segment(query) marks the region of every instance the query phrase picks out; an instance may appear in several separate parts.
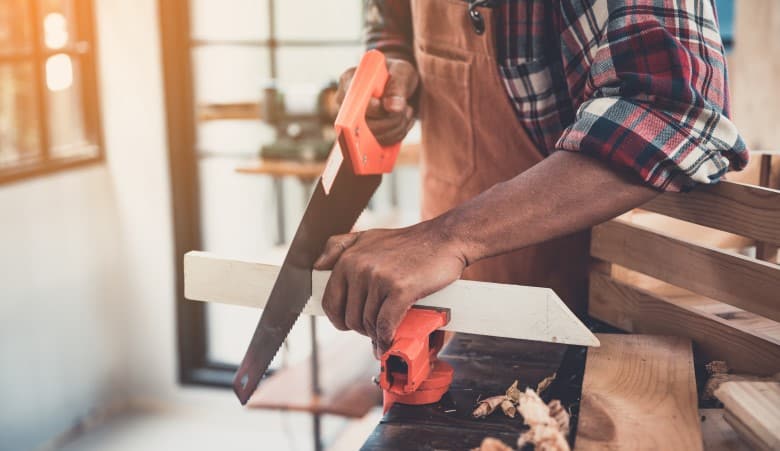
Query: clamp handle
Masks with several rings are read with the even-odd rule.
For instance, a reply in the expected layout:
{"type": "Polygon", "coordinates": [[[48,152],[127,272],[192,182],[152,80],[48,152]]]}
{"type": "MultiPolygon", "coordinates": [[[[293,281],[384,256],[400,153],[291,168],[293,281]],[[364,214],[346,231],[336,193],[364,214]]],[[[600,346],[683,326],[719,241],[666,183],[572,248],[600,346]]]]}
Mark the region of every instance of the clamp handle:
{"type": "Polygon", "coordinates": [[[380,98],[384,91],[385,86],[389,78],[385,57],[380,51],[370,50],[364,54],[357,68],[335,121],[335,127],[337,134],[348,152],[355,173],[361,175],[389,173],[393,169],[400,147],[400,142],[386,147],[381,146],[370,130],[365,119],[366,111],[371,98],[380,98]]]}
{"type": "Polygon", "coordinates": [[[449,323],[449,310],[413,307],[407,313],[397,330],[390,348],[381,358],[380,386],[384,390],[399,394],[410,394],[418,389],[429,376],[431,369],[431,365],[444,343],[444,336],[443,331],[437,330],[449,323]]]}

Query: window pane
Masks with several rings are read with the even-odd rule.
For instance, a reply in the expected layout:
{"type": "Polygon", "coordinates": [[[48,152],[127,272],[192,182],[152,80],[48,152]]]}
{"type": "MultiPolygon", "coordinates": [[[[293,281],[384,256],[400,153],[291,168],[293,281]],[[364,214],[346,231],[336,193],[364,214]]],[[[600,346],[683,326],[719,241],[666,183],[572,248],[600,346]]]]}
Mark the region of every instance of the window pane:
{"type": "Polygon", "coordinates": [[[65,54],[56,54],[48,58],[46,64],[46,71],[49,129],[50,153],[53,158],[60,157],[69,157],[79,155],[97,155],[97,148],[89,143],[87,138],[84,120],[81,75],[79,60],[65,54]]]}
{"type": "Polygon", "coordinates": [[[40,145],[38,132],[37,109],[36,105],[37,101],[33,81],[33,65],[28,63],[0,65],[0,168],[22,163],[33,161],[40,155],[40,145]]]}
{"type": "Polygon", "coordinates": [[[193,39],[214,40],[262,40],[268,38],[268,0],[192,0],[190,4],[191,12],[191,33],[193,39]]]}
{"type": "Polygon", "coordinates": [[[264,88],[269,80],[269,58],[267,49],[244,46],[213,45],[197,47],[193,51],[193,68],[195,83],[195,97],[198,104],[209,103],[228,103],[255,102],[260,100],[264,88]]]}
{"type": "Polygon", "coordinates": [[[361,16],[362,4],[360,0],[286,0],[275,2],[278,39],[294,39],[317,40],[327,39],[340,40],[357,40],[361,38],[362,30],[362,21],[361,16]]]}
{"type": "Polygon", "coordinates": [[[283,47],[279,49],[278,56],[279,79],[283,84],[294,83],[313,83],[319,85],[323,85],[328,82],[337,80],[344,70],[357,64],[364,50],[362,46],[355,46],[345,47],[283,47]]]}
{"type": "Polygon", "coordinates": [[[0,52],[22,51],[29,50],[30,33],[29,26],[29,12],[26,0],[0,0],[0,52]]]}
{"type": "Polygon", "coordinates": [[[274,129],[259,119],[255,120],[212,120],[199,123],[197,129],[197,148],[200,153],[214,154],[255,156],[259,154],[261,146],[273,140],[275,135],[274,129]]]}
{"type": "Polygon", "coordinates": [[[42,38],[45,46],[50,49],[58,49],[63,48],[75,39],[75,23],[74,6],[72,1],[64,0],[39,0],[41,22],[43,34],[42,38]]]}

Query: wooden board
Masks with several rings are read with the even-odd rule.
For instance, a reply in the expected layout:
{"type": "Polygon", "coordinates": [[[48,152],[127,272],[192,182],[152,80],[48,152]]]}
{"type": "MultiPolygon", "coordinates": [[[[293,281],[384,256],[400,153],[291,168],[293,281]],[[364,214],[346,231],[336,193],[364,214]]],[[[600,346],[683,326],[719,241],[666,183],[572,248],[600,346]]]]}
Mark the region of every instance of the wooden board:
{"type": "Polygon", "coordinates": [[[236,172],[243,174],[267,175],[275,177],[292,176],[308,181],[312,181],[318,178],[322,173],[325,167],[325,162],[310,161],[312,162],[284,160],[262,159],[258,159],[246,164],[243,164],[236,169],[236,172]]]}
{"type": "Polygon", "coordinates": [[[704,361],[725,360],[733,371],[763,375],[770,375],[780,371],[780,338],[752,328],[738,317],[732,322],[727,315],[719,316],[704,309],[698,309],[693,301],[664,298],[615,280],[604,274],[592,271],[590,280],[589,315],[627,332],[684,336],[693,339],[699,357],[704,361]]]}
{"type": "Polygon", "coordinates": [[[716,397],[724,404],[726,412],[726,419],[742,437],[756,449],[769,450],[780,450],[780,382],[758,382],[734,381],[723,383],[715,392],[716,397]]]}
{"type": "Polygon", "coordinates": [[[246,102],[244,103],[202,104],[197,106],[197,118],[199,121],[222,120],[251,120],[258,121],[262,119],[263,107],[260,102],[246,102]]]}
{"type": "Polygon", "coordinates": [[[780,320],[780,265],[749,258],[735,253],[697,245],[639,226],[618,220],[614,220],[595,227],[592,232],[591,253],[594,257],[623,266],[661,280],[775,320],[780,320]]]}
{"type": "Polygon", "coordinates": [[[310,358],[277,372],[263,381],[247,403],[248,408],[289,410],[323,414],[331,414],[354,418],[360,418],[367,414],[371,408],[381,404],[381,391],[370,379],[379,374],[379,364],[373,357],[369,338],[351,332],[341,334],[330,343],[323,345],[320,357],[320,385],[323,392],[317,397],[312,395],[310,358]]]}
{"type": "MultiPolygon", "coordinates": [[[[418,301],[416,305],[451,309],[450,322],[442,329],[451,331],[520,339],[592,346],[598,346],[598,340],[567,307],[551,289],[460,280],[439,291],[418,301]]],[[[204,252],[190,252],[185,255],[184,267],[185,285],[185,297],[191,300],[217,302],[262,308],[267,300],[279,271],[279,266],[222,258],[204,252]]],[[[330,271],[314,271],[312,282],[313,296],[304,310],[305,314],[322,315],[321,298],[330,275],[330,271]]]]}
{"type": "MultiPolygon", "coordinates": [[[[478,399],[503,393],[514,380],[518,380],[521,386],[534,386],[545,377],[558,370],[567,347],[562,345],[495,338],[457,333],[454,339],[441,351],[440,357],[454,367],[454,378],[448,394],[438,403],[420,406],[393,405],[361,449],[374,451],[421,450],[465,450],[478,446],[486,436],[497,437],[509,444],[514,444],[524,426],[520,417],[511,419],[498,412],[484,419],[474,420],[470,415],[478,399]]],[[[563,398],[564,405],[568,405],[574,400],[563,398]]],[[[562,397],[558,392],[550,396],[562,397]]]]}
{"type": "MultiPolygon", "coordinates": [[[[267,159],[259,158],[248,163],[243,164],[236,169],[236,172],[243,174],[268,175],[277,177],[288,176],[293,176],[312,181],[318,178],[322,173],[325,166],[325,162],[318,162],[314,161],[310,162],[267,159]]],[[[419,164],[420,154],[420,143],[406,143],[402,145],[395,164],[396,167],[405,166],[415,166],[419,164]]]]}
{"type": "Polygon", "coordinates": [[[724,414],[724,409],[700,409],[701,425],[703,444],[704,449],[708,451],[751,451],[750,447],[726,421],[724,414]]]}
{"type": "Polygon", "coordinates": [[[599,334],[602,347],[589,349],[584,375],[578,432],[575,443],[577,450],[630,449],[678,449],[693,450],[702,449],[702,440],[697,405],[697,396],[691,342],[687,338],[640,335],[599,334]]]}
{"type": "Polygon", "coordinates": [[[702,185],[689,193],[666,193],[645,204],[640,208],[691,222],[749,237],[761,241],[776,244],[780,244],[780,211],[780,191],[756,186],[730,182],[722,182],[715,185],[702,185]]]}

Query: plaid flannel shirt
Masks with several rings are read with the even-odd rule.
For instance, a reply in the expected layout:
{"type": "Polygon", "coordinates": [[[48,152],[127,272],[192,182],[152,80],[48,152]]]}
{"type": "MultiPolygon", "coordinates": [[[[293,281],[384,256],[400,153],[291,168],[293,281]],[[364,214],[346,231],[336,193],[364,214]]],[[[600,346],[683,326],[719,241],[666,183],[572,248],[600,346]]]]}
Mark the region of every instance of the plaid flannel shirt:
{"type": "MultiPolygon", "coordinates": [[[[741,170],[748,162],[748,151],[734,124],[728,119],[728,93],[725,57],[712,0],[585,0],[494,0],[496,41],[500,73],[518,119],[537,146],[547,154],[556,150],[579,151],[638,174],[645,182],[660,190],[685,190],[698,183],[717,183],[729,169],[741,170]]],[[[367,46],[414,61],[409,0],[367,0],[367,46]]]]}

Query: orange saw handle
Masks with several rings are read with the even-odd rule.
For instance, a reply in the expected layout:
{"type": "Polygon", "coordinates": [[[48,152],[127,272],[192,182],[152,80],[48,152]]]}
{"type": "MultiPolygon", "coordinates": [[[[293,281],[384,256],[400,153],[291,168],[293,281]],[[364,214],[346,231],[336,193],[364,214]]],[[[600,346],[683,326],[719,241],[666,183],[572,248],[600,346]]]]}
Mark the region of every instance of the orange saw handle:
{"type": "Polygon", "coordinates": [[[400,148],[400,142],[386,147],[381,146],[368,127],[365,117],[370,98],[381,98],[389,77],[385,57],[380,51],[370,50],[364,54],[355,72],[351,83],[337,116],[335,123],[336,132],[346,147],[355,173],[362,175],[388,173],[392,171],[400,148]]]}

